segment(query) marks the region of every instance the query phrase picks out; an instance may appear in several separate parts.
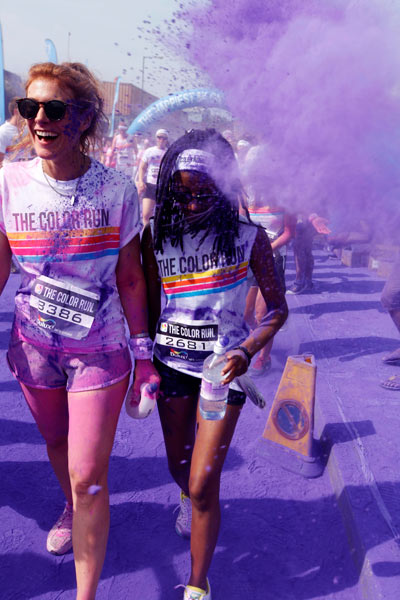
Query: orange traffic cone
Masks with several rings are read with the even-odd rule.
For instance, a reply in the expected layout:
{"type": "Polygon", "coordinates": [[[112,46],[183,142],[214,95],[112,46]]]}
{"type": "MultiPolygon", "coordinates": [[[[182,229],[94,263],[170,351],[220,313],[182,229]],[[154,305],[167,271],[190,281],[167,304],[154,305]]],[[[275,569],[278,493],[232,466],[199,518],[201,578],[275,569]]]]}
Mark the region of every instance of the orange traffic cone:
{"type": "Polygon", "coordinates": [[[316,372],[315,360],[313,355],[299,355],[288,357],[285,367],[265,428],[259,448],[262,454],[267,455],[286,469],[300,474],[307,478],[316,477],[322,474],[323,466],[320,459],[316,441],[313,437],[316,372]]]}

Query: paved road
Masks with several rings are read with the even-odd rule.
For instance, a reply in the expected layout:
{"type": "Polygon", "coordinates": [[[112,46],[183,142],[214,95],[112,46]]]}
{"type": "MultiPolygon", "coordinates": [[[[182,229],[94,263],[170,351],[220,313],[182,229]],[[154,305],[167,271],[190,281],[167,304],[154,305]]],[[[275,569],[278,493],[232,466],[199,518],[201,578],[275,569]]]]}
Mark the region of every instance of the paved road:
{"type": "MultiPolygon", "coordinates": [[[[318,286],[313,294],[288,297],[291,311],[287,327],[275,337],[272,372],[258,382],[268,401],[264,412],[248,403],[241,416],[221,482],[222,528],[210,575],[214,600],[292,600],[321,599],[350,600],[396,598],[400,596],[400,554],[394,538],[400,525],[398,470],[399,459],[398,436],[400,394],[380,389],[376,382],[392,372],[381,364],[381,355],[397,346],[396,332],[388,317],[380,310],[379,295],[384,283],[365,269],[349,269],[319,252],[314,273],[318,286]],[[270,462],[256,451],[287,355],[312,351],[318,364],[316,426],[316,436],[323,435],[327,466],[321,478],[308,481],[270,462]]],[[[45,448],[17,385],[7,370],[5,356],[13,309],[13,298],[19,277],[12,275],[0,301],[0,597],[5,600],[35,599],[48,600],[75,598],[72,554],[54,558],[45,551],[46,534],[62,510],[63,499],[47,459],[45,448]]],[[[143,422],[135,422],[122,412],[110,465],[111,527],[107,556],[97,599],[182,600],[182,590],[173,587],[187,580],[189,569],[189,543],[174,534],[174,514],[178,493],[168,474],[160,426],[156,413],[143,422]]],[[[293,277],[292,264],[289,260],[288,278],[293,277]]]]}

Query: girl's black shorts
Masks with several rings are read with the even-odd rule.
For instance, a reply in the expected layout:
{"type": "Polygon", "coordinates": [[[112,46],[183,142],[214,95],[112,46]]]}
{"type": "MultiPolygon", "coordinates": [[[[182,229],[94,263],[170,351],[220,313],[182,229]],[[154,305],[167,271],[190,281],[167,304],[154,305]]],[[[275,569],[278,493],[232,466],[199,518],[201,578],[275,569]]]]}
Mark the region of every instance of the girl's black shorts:
{"type": "MultiPolygon", "coordinates": [[[[160,391],[162,391],[167,397],[175,396],[179,397],[188,396],[198,396],[200,391],[201,380],[200,378],[183,373],[166,365],[154,357],[154,364],[161,377],[160,391]]],[[[241,406],[245,404],[246,397],[245,392],[229,389],[227,404],[232,405],[241,406]]]]}

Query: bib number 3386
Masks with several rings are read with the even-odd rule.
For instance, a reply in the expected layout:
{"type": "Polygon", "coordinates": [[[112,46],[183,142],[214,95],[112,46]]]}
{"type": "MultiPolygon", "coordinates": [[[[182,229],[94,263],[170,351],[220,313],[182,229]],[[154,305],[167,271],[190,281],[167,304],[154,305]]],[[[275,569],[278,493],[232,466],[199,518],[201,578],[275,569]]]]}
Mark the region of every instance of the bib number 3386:
{"type": "Polygon", "coordinates": [[[98,307],[100,298],[98,294],[79,288],[63,281],[58,281],[45,276],[41,276],[34,281],[30,298],[31,316],[34,323],[43,330],[56,333],[63,336],[79,340],[87,336],[93,323],[98,307]]]}

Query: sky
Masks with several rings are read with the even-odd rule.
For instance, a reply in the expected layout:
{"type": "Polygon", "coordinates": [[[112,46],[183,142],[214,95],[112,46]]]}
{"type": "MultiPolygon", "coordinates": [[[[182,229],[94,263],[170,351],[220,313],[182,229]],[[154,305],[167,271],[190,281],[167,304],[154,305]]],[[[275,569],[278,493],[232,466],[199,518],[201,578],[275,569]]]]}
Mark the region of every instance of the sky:
{"type": "Polygon", "coordinates": [[[134,84],[141,88],[143,57],[162,57],[145,59],[144,89],[160,97],[182,89],[190,89],[205,84],[207,80],[204,75],[199,77],[195,70],[158,41],[159,37],[151,32],[156,28],[166,29],[165,21],[173,18],[173,12],[180,4],[174,0],[148,0],[144,2],[120,0],[66,0],[62,2],[39,0],[33,3],[29,0],[1,0],[0,22],[2,26],[4,62],[5,69],[24,77],[32,63],[47,61],[45,39],[50,38],[55,45],[59,62],[70,60],[85,63],[102,81],[113,81],[119,74],[124,82],[134,84]]]}

